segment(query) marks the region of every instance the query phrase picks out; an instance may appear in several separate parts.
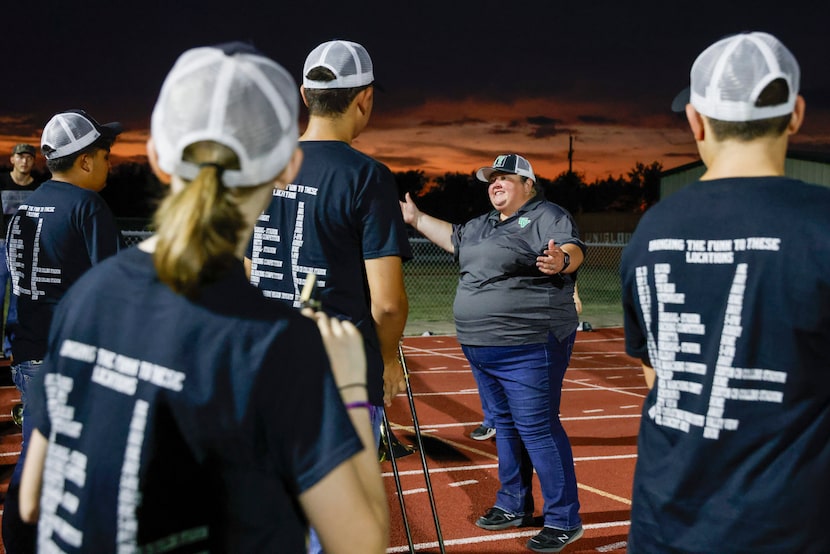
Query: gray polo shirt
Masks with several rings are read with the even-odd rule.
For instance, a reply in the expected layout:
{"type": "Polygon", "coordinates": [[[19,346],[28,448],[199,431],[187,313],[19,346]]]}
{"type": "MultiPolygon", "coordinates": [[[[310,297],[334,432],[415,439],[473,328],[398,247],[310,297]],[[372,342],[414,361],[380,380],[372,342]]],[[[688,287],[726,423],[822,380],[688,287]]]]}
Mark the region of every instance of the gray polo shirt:
{"type": "Polygon", "coordinates": [[[579,238],[578,230],[570,214],[559,206],[537,196],[504,221],[499,220],[499,212],[494,210],[462,225],[454,225],[452,240],[460,267],[460,276],[454,304],[454,314],[458,341],[462,344],[474,346],[498,346],[545,343],[550,331],[561,341],[576,329],[578,322],[573,296],[576,274],[547,276],[536,268],[536,257],[542,254],[551,238],[558,244],[576,244],[585,252],[585,246],[579,238]]]}

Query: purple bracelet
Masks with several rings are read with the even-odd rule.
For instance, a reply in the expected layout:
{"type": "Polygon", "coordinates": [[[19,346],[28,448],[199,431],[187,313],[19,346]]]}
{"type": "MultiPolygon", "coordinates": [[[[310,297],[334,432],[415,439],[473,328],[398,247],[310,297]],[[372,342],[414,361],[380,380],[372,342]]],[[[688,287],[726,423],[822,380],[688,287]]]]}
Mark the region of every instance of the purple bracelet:
{"type": "Polygon", "coordinates": [[[353,402],[345,404],[346,409],[364,408],[368,409],[372,406],[370,402],[366,401],[355,401],[357,402],[353,402]]]}

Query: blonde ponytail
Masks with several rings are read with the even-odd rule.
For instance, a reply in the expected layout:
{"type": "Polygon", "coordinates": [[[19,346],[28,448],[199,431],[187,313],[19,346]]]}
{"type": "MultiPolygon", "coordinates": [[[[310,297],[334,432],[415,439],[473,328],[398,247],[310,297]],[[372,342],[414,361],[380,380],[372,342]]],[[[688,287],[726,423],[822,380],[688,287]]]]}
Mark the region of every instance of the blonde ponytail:
{"type": "Polygon", "coordinates": [[[236,254],[240,233],[246,230],[246,225],[238,207],[239,200],[249,194],[257,187],[225,187],[220,179],[223,169],[235,169],[239,167],[238,158],[230,149],[214,142],[201,142],[190,146],[184,153],[185,159],[202,165],[198,176],[176,193],[169,195],[161,204],[154,217],[157,241],[153,257],[159,279],[178,293],[193,297],[201,287],[214,281],[232,265],[237,262],[236,254]]]}

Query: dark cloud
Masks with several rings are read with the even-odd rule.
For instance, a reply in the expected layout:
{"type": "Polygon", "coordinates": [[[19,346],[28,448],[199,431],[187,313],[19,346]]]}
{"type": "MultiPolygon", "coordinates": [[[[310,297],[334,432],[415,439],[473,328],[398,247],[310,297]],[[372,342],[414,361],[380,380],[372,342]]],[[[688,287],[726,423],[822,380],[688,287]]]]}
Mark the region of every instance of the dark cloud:
{"type": "Polygon", "coordinates": [[[536,116],[531,116],[526,118],[527,122],[532,125],[543,126],[554,126],[558,124],[562,123],[562,121],[558,119],[553,118],[546,116],[538,115],[536,116]]]}
{"type": "Polygon", "coordinates": [[[557,136],[561,134],[554,126],[538,126],[532,130],[528,135],[532,138],[539,139],[547,138],[557,136]]]}
{"type": "Polygon", "coordinates": [[[461,119],[439,121],[441,120],[430,120],[422,121],[418,126],[427,127],[442,127],[463,125],[485,123],[485,121],[477,118],[466,117],[461,119]]]}
{"type": "Polygon", "coordinates": [[[375,157],[383,163],[389,165],[412,167],[418,167],[428,165],[428,160],[417,156],[402,156],[386,155],[382,153],[378,153],[375,157]]]}
{"type": "Polygon", "coordinates": [[[618,123],[616,119],[603,116],[591,115],[577,115],[577,120],[583,123],[589,124],[608,125],[612,125],[618,123]]]}

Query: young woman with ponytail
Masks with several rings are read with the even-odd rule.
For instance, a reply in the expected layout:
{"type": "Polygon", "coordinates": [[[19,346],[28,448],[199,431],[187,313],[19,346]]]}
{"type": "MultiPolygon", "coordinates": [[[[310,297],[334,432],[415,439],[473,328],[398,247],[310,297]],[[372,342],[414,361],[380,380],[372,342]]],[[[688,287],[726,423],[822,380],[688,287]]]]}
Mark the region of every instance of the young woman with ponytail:
{"type": "Polygon", "coordinates": [[[41,382],[35,388],[33,406],[34,430],[21,487],[21,513],[30,522],[39,518],[38,547],[43,551],[86,552],[305,552],[309,522],[316,529],[327,552],[384,553],[388,540],[388,512],[367,410],[366,365],[360,334],[352,324],[311,313],[303,314],[265,298],[248,282],[241,262],[256,221],[276,188],[285,188],[299,168],[303,156],[297,146],[298,88],[285,70],[247,45],[236,43],[184,52],[168,75],[153,113],[148,153],[151,165],[172,190],[155,215],[156,235],[89,271],[58,307],[41,382]]]}

